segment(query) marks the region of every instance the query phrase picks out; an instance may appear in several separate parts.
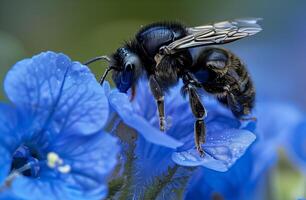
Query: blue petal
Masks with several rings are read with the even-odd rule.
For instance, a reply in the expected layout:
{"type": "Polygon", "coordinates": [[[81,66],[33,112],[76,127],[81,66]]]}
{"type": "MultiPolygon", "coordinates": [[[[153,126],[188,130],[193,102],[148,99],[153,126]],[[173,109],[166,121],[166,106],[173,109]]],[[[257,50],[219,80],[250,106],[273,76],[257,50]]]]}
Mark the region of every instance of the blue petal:
{"type": "Polygon", "coordinates": [[[1,138],[0,142],[0,146],[2,146],[12,153],[17,148],[20,143],[22,137],[22,133],[21,130],[23,127],[23,123],[25,123],[26,119],[23,121],[20,120],[20,113],[15,109],[10,106],[0,103],[0,138],[1,138]]]}
{"type": "Polygon", "coordinates": [[[182,145],[182,143],[163,133],[154,127],[145,119],[137,114],[132,107],[132,105],[129,100],[127,95],[123,93],[119,93],[115,91],[109,95],[109,101],[112,107],[118,114],[124,122],[125,123],[139,132],[147,141],[160,145],[171,148],[176,148],[182,145]]]}
{"type": "MultiPolygon", "coordinates": [[[[274,102],[262,102],[258,104],[256,109],[258,120],[256,131],[258,138],[258,144],[254,147],[254,151],[258,154],[261,154],[263,158],[267,158],[276,152],[277,148],[284,143],[286,144],[289,154],[290,154],[289,159],[296,163],[298,167],[304,165],[300,161],[300,159],[296,159],[296,152],[302,153],[303,151],[301,147],[303,139],[303,131],[300,134],[298,131],[299,128],[303,130],[302,126],[297,125],[302,122],[303,118],[302,112],[298,108],[291,104],[286,103],[274,102]],[[289,145],[296,143],[293,147],[289,145]],[[261,149],[265,149],[264,153],[261,149]],[[265,156],[263,155],[268,154],[265,156]]],[[[257,170],[261,169],[258,164],[257,170]]]]}
{"type": "MultiPolygon", "coordinates": [[[[195,118],[191,111],[188,99],[184,98],[181,94],[180,90],[183,86],[182,82],[180,82],[168,91],[165,95],[165,111],[167,124],[166,125],[166,134],[178,140],[182,141],[186,141],[187,137],[189,141],[194,139],[189,135],[193,135],[193,129],[195,118]]],[[[137,114],[141,116],[147,120],[153,127],[159,128],[159,124],[158,113],[156,103],[152,94],[151,93],[146,79],[141,79],[138,84],[136,90],[136,95],[135,99],[132,103],[133,107],[137,114]]],[[[240,125],[239,121],[235,119],[230,111],[219,103],[215,98],[207,94],[202,91],[198,91],[202,93],[202,101],[207,111],[207,116],[204,121],[207,123],[217,120],[221,122],[222,118],[231,119],[231,125],[233,122],[236,127],[240,125]]]]}
{"type": "Polygon", "coordinates": [[[20,137],[18,130],[18,115],[15,109],[7,105],[0,103],[0,156],[1,154],[0,163],[0,186],[2,185],[10,170],[12,159],[12,154],[14,149],[18,144],[20,140],[21,135],[20,137]]]}
{"type": "Polygon", "coordinates": [[[117,154],[119,151],[119,147],[115,138],[106,133],[98,133],[90,135],[84,136],[78,134],[74,135],[74,136],[62,134],[53,141],[51,146],[43,152],[46,156],[48,152],[55,152],[63,159],[64,163],[70,165],[71,169],[70,173],[64,174],[60,173],[45,166],[41,168],[40,175],[40,179],[35,179],[24,177],[19,177],[14,180],[11,190],[13,194],[21,198],[28,199],[101,199],[106,197],[107,193],[107,180],[115,166],[117,159],[117,154]]]}
{"type": "Polygon", "coordinates": [[[71,136],[58,138],[48,150],[48,151],[53,152],[57,152],[64,160],[66,162],[71,165],[72,170],[70,180],[72,185],[76,185],[81,184],[83,188],[92,188],[99,185],[105,181],[106,181],[107,177],[116,164],[117,158],[117,154],[119,151],[119,147],[115,138],[107,133],[100,132],[93,135],[87,136],[86,137],[80,136],[71,136]]]}
{"type": "Polygon", "coordinates": [[[1,146],[0,147],[0,156],[1,154],[0,163],[0,167],[1,165],[0,172],[0,186],[2,185],[9,173],[11,166],[11,153],[5,148],[1,146]]]}
{"type": "MultiPolygon", "coordinates": [[[[230,111],[222,106],[212,97],[203,95],[202,99],[208,111],[208,116],[205,120],[207,123],[207,127],[208,137],[205,145],[207,153],[206,159],[194,160],[190,164],[188,159],[181,165],[196,166],[200,165],[209,167],[219,171],[226,171],[244,152],[250,144],[254,141],[255,137],[252,133],[246,130],[238,130],[241,124],[238,120],[234,118],[230,111]],[[209,135],[213,138],[210,140],[209,135]],[[224,137],[228,135],[228,139],[224,137]],[[234,132],[233,128],[237,129],[234,132]]],[[[167,117],[171,117],[172,124],[165,133],[185,144],[180,147],[180,151],[183,149],[194,147],[193,128],[194,120],[195,120],[190,110],[188,101],[182,97],[180,93],[181,83],[169,91],[165,97],[165,107],[167,117]]],[[[127,108],[128,112],[124,113],[122,109],[117,108],[119,115],[124,115],[126,118],[131,120],[133,115],[137,115],[132,111],[136,111],[138,117],[142,117],[147,121],[148,127],[139,131],[144,136],[149,128],[158,128],[158,115],[154,99],[145,80],[141,80],[138,84],[136,91],[137,91],[135,101],[133,101],[133,108],[127,108]]],[[[112,105],[114,107],[120,105],[121,108],[125,105],[130,105],[126,96],[125,99],[126,102],[122,102],[123,97],[117,99],[120,99],[121,103],[118,101],[112,105]]],[[[133,123],[137,127],[142,125],[135,123],[136,119],[133,123]]],[[[174,158],[181,153],[173,153],[174,158]]],[[[198,153],[194,150],[194,156],[198,156],[198,153]]]]}
{"type": "Polygon", "coordinates": [[[105,81],[102,86],[105,94],[107,97],[109,96],[111,92],[111,88],[109,82],[105,81]]]}
{"type": "Polygon", "coordinates": [[[0,194],[0,200],[23,200],[25,199],[21,199],[12,194],[10,191],[6,190],[4,192],[3,190],[0,194]]]}
{"type": "Polygon", "coordinates": [[[289,159],[292,160],[295,165],[305,174],[306,174],[306,120],[303,121],[303,122],[298,125],[297,126],[293,131],[293,133],[289,136],[288,137],[287,146],[286,144],[289,155],[289,159]]]}
{"type": "Polygon", "coordinates": [[[19,108],[25,111],[28,116],[35,118],[38,122],[41,129],[45,129],[52,125],[58,132],[69,129],[79,129],[81,134],[89,134],[101,129],[106,122],[108,115],[108,104],[102,87],[97,82],[93,75],[87,67],[77,62],[72,62],[68,57],[63,54],[59,54],[52,52],[44,52],[30,59],[26,59],[16,63],[6,76],[4,84],[6,93],[9,99],[19,108]]]}
{"type": "Polygon", "coordinates": [[[195,173],[187,190],[186,199],[195,199],[193,200],[202,199],[211,199],[212,196],[216,194],[221,195],[225,199],[241,200],[246,199],[262,199],[262,198],[264,194],[257,191],[263,186],[262,183],[263,179],[265,179],[269,173],[269,170],[272,165],[275,164],[276,159],[276,154],[259,154],[255,152],[253,147],[257,145],[256,141],[237,162],[227,171],[223,173],[205,168],[201,168],[195,173]]]}
{"type": "MultiPolygon", "coordinates": [[[[194,121],[195,119],[191,111],[188,98],[182,96],[180,90],[183,86],[183,82],[179,82],[176,86],[172,87],[165,95],[165,109],[166,117],[171,118],[171,121],[175,119],[181,123],[186,121],[186,117],[190,123],[190,121],[194,121]]],[[[138,83],[136,90],[136,95],[133,105],[136,111],[146,119],[149,121],[158,116],[157,110],[156,103],[148,85],[147,79],[141,79],[138,83]],[[145,102],[145,106],[143,106],[145,102]]],[[[232,114],[229,109],[221,105],[216,99],[216,98],[202,90],[199,90],[199,94],[201,94],[201,100],[207,111],[207,115],[206,120],[209,121],[213,119],[217,116],[222,116],[231,118],[235,118],[232,114]]],[[[157,120],[156,121],[153,125],[156,126],[158,125],[157,120]]],[[[173,126],[178,125],[173,123],[169,128],[173,126]]]]}
{"type": "Polygon", "coordinates": [[[253,143],[255,139],[255,135],[250,132],[246,130],[232,129],[227,129],[216,132],[207,132],[206,142],[203,146],[205,153],[206,153],[204,157],[200,157],[198,152],[194,148],[187,151],[173,153],[172,157],[173,161],[180,165],[187,166],[202,166],[218,171],[224,172],[228,170],[244,153],[249,146],[253,143]]]}
{"type": "MultiPolygon", "coordinates": [[[[183,98],[179,91],[181,86],[179,83],[178,85],[171,89],[165,96],[165,102],[166,126],[166,134],[177,140],[183,140],[187,135],[192,134],[193,130],[194,118],[191,113],[191,109],[187,100],[183,98]]],[[[143,81],[139,82],[136,91],[136,95],[135,99],[132,103],[135,111],[138,115],[142,117],[153,127],[159,130],[159,121],[157,108],[156,103],[152,94],[151,93],[146,80],[141,80],[143,81]]]]}
{"type": "Polygon", "coordinates": [[[185,187],[193,170],[175,165],[171,158],[171,154],[176,150],[147,142],[141,135],[136,142],[136,146],[134,152],[134,160],[130,163],[132,171],[131,179],[131,183],[129,193],[127,198],[141,199],[145,199],[145,197],[149,199],[177,199],[179,195],[175,191],[181,191],[181,188],[185,187]],[[160,190],[156,191],[157,188],[160,188],[160,190]],[[159,185],[163,185],[162,189],[159,185]]]}
{"type": "Polygon", "coordinates": [[[89,191],[85,192],[83,191],[68,185],[64,185],[57,179],[50,180],[46,179],[32,179],[24,176],[20,176],[15,179],[11,187],[10,194],[17,197],[12,199],[17,200],[42,200],[40,199],[49,200],[53,200],[57,199],[62,200],[95,200],[104,198],[107,193],[107,188],[103,185],[93,191],[89,191]]]}
{"type": "Polygon", "coordinates": [[[132,178],[133,182],[133,189],[131,196],[134,196],[140,199],[143,195],[144,191],[152,186],[151,184],[155,183],[156,179],[160,176],[165,176],[168,172],[175,164],[171,159],[171,155],[174,149],[169,148],[151,143],[150,143],[140,136],[136,143],[136,148],[134,152],[135,158],[136,158],[133,164],[133,174],[132,178]]]}
{"type": "Polygon", "coordinates": [[[256,132],[261,139],[273,141],[279,144],[287,135],[291,133],[293,129],[301,120],[303,115],[297,108],[292,105],[284,103],[274,102],[261,102],[257,104],[256,110],[256,114],[258,121],[256,128],[256,132]]]}

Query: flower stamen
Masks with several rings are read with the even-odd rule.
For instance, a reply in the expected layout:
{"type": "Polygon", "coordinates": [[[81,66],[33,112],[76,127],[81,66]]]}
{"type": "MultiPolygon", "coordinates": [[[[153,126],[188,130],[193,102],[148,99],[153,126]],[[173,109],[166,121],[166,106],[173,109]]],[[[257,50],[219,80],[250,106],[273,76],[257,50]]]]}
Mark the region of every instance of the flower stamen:
{"type": "Polygon", "coordinates": [[[4,190],[7,187],[9,187],[15,178],[21,175],[28,170],[31,170],[33,168],[39,167],[42,162],[39,162],[31,161],[21,167],[17,169],[15,169],[9,174],[5,180],[5,182],[4,186],[0,187],[0,192],[4,190]]]}
{"type": "Polygon", "coordinates": [[[66,174],[70,172],[71,170],[71,166],[69,164],[65,164],[63,160],[64,159],[61,159],[57,153],[53,152],[49,152],[47,155],[47,163],[48,167],[53,168],[51,169],[56,169],[61,173],[66,174]]]}

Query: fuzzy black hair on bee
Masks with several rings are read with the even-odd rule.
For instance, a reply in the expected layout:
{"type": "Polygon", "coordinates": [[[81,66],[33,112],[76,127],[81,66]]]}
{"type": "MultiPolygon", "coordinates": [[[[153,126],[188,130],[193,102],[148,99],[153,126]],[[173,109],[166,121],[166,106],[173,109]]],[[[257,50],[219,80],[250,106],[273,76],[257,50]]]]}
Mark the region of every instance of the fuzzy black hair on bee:
{"type": "Polygon", "coordinates": [[[205,136],[206,132],[204,120],[206,113],[204,105],[202,104],[198,90],[200,88],[213,95],[223,104],[228,107],[237,118],[244,119],[247,114],[248,116],[254,106],[255,96],[255,89],[250,76],[244,64],[235,54],[228,50],[211,46],[212,45],[219,45],[235,41],[255,34],[261,31],[261,27],[257,23],[259,19],[238,19],[236,20],[220,22],[212,24],[194,27],[187,27],[179,23],[171,23],[165,22],[159,23],[155,23],[142,27],[132,40],[127,42],[121,47],[109,58],[105,56],[99,57],[91,60],[84,64],[89,64],[99,59],[107,60],[109,65],[100,82],[102,84],[107,74],[112,70],[112,78],[120,92],[126,92],[131,88],[133,93],[136,84],[141,76],[147,76],[151,91],[156,101],[159,115],[160,129],[165,131],[165,124],[164,97],[166,92],[172,87],[182,80],[184,84],[182,91],[184,94],[188,94],[190,105],[195,118],[195,145],[200,154],[205,155],[201,145],[205,140],[205,136]]]}

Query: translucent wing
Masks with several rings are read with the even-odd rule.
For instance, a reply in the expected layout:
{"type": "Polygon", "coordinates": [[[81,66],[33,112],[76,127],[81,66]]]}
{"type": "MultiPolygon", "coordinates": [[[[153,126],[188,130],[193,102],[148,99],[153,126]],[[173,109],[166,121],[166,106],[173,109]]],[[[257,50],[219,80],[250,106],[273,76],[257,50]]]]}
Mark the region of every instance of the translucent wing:
{"type": "Polygon", "coordinates": [[[170,53],[174,53],[182,49],[200,46],[229,43],[242,38],[253,35],[263,30],[257,22],[261,19],[255,18],[251,18],[249,19],[238,19],[231,21],[225,21],[216,23],[209,25],[200,26],[189,28],[187,28],[188,35],[182,38],[177,40],[165,47],[163,47],[166,52],[170,53]]]}

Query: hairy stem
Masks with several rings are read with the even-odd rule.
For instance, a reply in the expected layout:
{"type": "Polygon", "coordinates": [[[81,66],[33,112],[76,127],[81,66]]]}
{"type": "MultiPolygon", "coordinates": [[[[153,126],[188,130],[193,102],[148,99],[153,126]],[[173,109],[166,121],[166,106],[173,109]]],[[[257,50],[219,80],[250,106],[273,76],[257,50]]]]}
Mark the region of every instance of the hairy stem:
{"type": "Polygon", "coordinates": [[[153,184],[147,190],[144,195],[144,199],[156,199],[156,198],[159,194],[162,189],[170,182],[173,176],[176,172],[178,168],[178,166],[176,165],[172,168],[168,168],[168,172],[166,175],[157,177],[153,184]]]}

